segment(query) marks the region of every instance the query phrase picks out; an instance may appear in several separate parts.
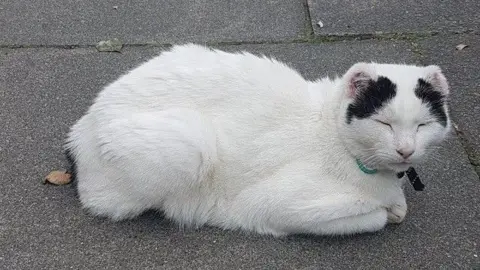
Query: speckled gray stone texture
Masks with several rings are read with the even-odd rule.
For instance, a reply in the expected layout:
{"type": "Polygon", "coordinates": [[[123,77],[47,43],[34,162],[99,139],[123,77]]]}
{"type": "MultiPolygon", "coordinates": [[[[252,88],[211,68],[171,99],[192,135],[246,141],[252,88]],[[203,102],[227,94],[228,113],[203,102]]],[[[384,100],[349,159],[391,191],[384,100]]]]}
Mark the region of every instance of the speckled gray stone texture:
{"type": "Polygon", "coordinates": [[[427,0],[421,1],[411,1],[385,0],[381,1],[373,0],[364,0],[360,1],[356,0],[330,1],[308,0],[314,32],[318,35],[370,34],[378,32],[389,33],[442,32],[459,32],[473,30],[479,31],[480,12],[480,1],[476,0],[452,1],[427,0]],[[324,26],[322,28],[317,25],[318,21],[322,21],[324,26]]]}
{"type": "Polygon", "coordinates": [[[117,38],[126,43],[167,43],[187,41],[212,41],[279,40],[300,38],[305,32],[305,9],[302,1],[280,0],[257,1],[253,0],[237,1],[211,0],[164,0],[160,1],[148,0],[133,1],[125,0],[82,1],[70,0],[57,1],[49,0],[35,1],[19,0],[2,0],[0,4],[0,44],[66,45],[85,44],[95,44],[102,40],[117,38]]]}
{"type": "MultiPolygon", "coordinates": [[[[213,228],[204,228],[194,231],[182,231],[159,214],[152,211],[135,220],[117,223],[91,216],[82,210],[72,185],[59,187],[41,184],[41,179],[51,170],[65,167],[66,163],[62,154],[62,143],[69,126],[85,112],[95,95],[103,86],[138,64],[161,51],[161,48],[127,48],[121,53],[97,53],[94,48],[69,50],[33,49],[0,50],[0,117],[2,124],[0,131],[0,206],[0,268],[5,269],[263,269],[446,269],[471,268],[479,264],[479,248],[480,184],[455,136],[441,149],[438,155],[418,170],[428,188],[424,192],[416,193],[407,185],[407,191],[410,210],[405,222],[398,226],[391,226],[379,233],[336,238],[305,236],[292,236],[281,239],[213,228]]],[[[313,45],[301,44],[234,46],[222,47],[230,51],[245,50],[273,55],[297,68],[309,78],[342,72],[356,61],[371,60],[415,63],[415,58],[408,44],[400,42],[364,42],[341,42],[313,45]]]]}
{"type": "Polygon", "coordinates": [[[476,35],[454,35],[452,36],[438,36],[425,39],[420,42],[420,48],[424,53],[424,60],[425,64],[436,64],[442,67],[450,83],[451,91],[451,105],[452,117],[458,126],[459,130],[464,136],[467,144],[466,147],[469,153],[471,161],[476,165],[477,173],[480,173],[480,65],[480,36],[476,35]],[[468,46],[461,50],[455,49],[458,44],[464,44],[468,46]]]}

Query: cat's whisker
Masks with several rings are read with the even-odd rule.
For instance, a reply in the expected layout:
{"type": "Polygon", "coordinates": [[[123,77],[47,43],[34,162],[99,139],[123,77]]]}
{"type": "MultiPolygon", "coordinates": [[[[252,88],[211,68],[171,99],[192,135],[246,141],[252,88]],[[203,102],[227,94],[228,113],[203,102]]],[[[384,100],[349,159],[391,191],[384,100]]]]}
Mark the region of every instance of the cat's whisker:
{"type": "Polygon", "coordinates": [[[442,156],[441,156],[437,153],[436,152],[432,152],[432,153],[425,155],[425,159],[428,160],[432,160],[440,162],[443,162],[444,161],[442,156]]]}
{"type": "Polygon", "coordinates": [[[368,157],[367,156],[364,160],[364,163],[368,164],[377,159],[377,156],[376,155],[372,155],[368,157]]]}

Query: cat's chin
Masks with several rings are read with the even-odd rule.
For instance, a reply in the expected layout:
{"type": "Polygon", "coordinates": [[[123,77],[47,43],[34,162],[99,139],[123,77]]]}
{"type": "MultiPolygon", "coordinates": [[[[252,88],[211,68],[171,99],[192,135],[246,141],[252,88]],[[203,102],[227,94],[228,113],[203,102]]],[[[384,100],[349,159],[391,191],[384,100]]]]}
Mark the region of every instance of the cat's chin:
{"type": "Polygon", "coordinates": [[[403,172],[407,170],[408,168],[412,167],[412,164],[410,163],[405,163],[401,162],[403,163],[391,163],[387,165],[387,167],[397,173],[399,172],[403,172]]]}

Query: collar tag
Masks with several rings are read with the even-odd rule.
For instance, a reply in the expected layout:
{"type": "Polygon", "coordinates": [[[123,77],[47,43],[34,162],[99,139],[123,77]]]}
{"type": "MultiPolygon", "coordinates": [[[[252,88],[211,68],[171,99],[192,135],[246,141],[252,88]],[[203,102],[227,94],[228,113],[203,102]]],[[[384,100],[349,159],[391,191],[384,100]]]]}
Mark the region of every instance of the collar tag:
{"type": "Polygon", "coordinates": [[[398,178],[401,178],[406,174],[415,191],[423,191],[425,186],[421,181],[418,175],[418,174],[413,167],[410,167],[407,171],[399,173],[397,175],[398,178]]]}

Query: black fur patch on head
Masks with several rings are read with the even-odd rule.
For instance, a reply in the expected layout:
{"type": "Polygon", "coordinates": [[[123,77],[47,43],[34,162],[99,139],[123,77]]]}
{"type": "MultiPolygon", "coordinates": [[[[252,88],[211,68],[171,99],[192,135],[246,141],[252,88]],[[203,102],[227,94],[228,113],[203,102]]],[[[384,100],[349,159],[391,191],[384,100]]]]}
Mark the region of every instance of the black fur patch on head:
{"type": "Polygon", "coordinates": [[[353,103],[350,104],[347,109],[347,123],[350,124],[353,117],[360,119],[366,118],[372,115],[381,108],[392,99],[396,96],[396,85],[386,77],[380,76],[377,81],[371,80],[368,82],[368,86],[364,89],[358,89],[360,92],[356,97],[353,103]]]}
{"type": "Polygon", "coordinates": [[[429,109],[431,114],[435,117],[442,126],[446,127],[448,118],[444,107],[445,101],[445,96],[440,93],[440,92],[435,90],[433,86],[429,83],[422,79],[419,79],[417,85],[415,89],[415,94],[418,98],[422,100],[422,103],[429,105],[429,109]]]}

